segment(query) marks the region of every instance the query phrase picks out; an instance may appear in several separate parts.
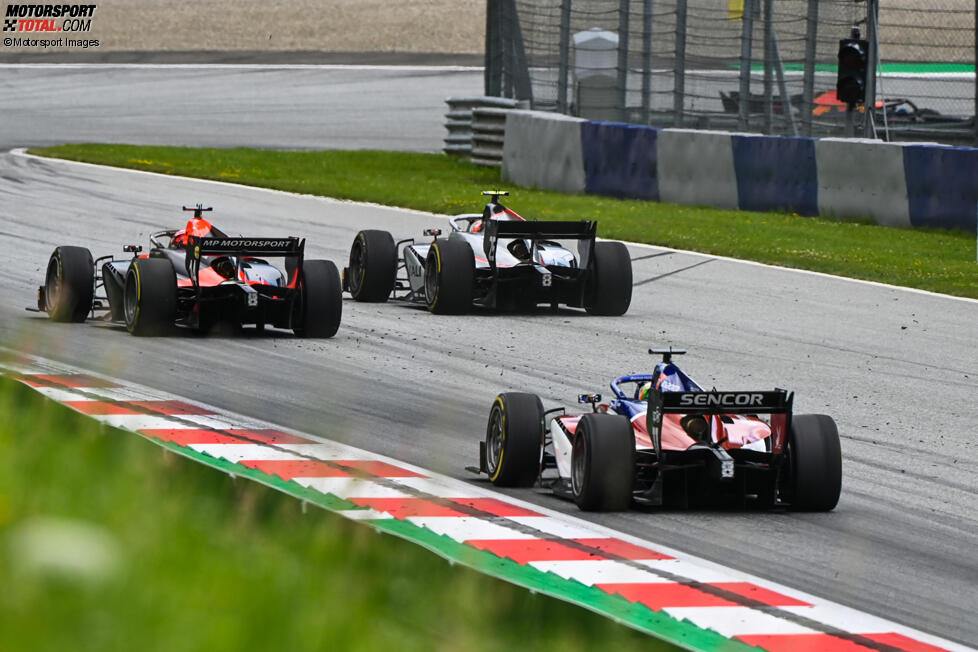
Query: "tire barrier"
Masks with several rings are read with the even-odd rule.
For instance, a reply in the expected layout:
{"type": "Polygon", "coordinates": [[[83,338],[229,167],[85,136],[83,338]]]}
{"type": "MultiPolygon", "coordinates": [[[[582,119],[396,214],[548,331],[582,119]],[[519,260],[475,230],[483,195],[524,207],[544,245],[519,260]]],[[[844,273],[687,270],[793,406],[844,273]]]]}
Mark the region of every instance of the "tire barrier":
{"type": "Polygon", "coordinates": [[[472,109],[471,138],[471,162],[477,165],[500,167],[502,162],[505,130],[505,122],[508,109],[475,107],[472,109]]]}
{"type": "Polygon", "coordinates": [[[975,232],[978,196],[978,149],[930,144],[897,144],[855,139],[815,139],[658,128],[612,122],[590,121],[542,112],[512,110],[507,114],[503,158],[503,179],[519,185],[544,189],[755,211],[784,211],[806,216],[870,219],[881,225],[901,227],[934,227],[975,232]]]}
{"type": "Polygon", "coordinates": [[[443,153],[466,157],[472,153],[472,110],[477,107],[492,107],[502,109],[509,109],[517,106],[517,101],[505,98],[477,96],[479,97],[449,97],[444,101],[448,104],[449,110],[445,117],[445,126],[448,133],[444,140],[443,153]]]}

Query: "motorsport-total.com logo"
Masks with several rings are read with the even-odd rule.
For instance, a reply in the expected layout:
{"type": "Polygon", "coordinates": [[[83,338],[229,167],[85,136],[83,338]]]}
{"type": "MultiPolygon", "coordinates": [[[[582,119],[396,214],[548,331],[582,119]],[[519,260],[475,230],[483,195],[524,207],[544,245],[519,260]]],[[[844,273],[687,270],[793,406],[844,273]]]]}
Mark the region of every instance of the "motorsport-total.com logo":
{"type": "Polygon", "coordinates": [[[70,32],[86,32],[91,30],[91,17],[95,14],[96,4],[64,4],[60,5],[20,4],[9,4],[4,13],[3,32],[57,32],[61,31],[70,32]]]}
{"type": "Polygon", "coordinates": [[[92,28],[92,19],[98,5],[92,4],[8,4],[3,12],[3,30],[5,37],[12,31],[29,37],[27,38],[3,38],[3,46],[48,47],[79,46],[83,47],[98,46],[98,40],[53,39],[49,38],[39,39],[30,37],[51,36],[59,32],[89,32],[92,28]]]}

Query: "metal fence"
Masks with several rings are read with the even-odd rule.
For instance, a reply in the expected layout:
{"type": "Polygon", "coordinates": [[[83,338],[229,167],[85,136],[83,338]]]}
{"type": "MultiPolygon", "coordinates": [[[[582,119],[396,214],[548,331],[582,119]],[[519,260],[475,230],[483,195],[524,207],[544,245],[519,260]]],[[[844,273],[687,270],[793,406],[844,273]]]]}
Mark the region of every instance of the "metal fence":
{"type": "Polygon", "coordinates": [[[524,0],[487,0],[486,94],[516,98],[531,107],[587,117],[661,126],[820,136],[846,135],[847,107],[835,99],[838,42],[856,26],[870,43],[872,75],[867,86],[867,105],[850,115],[855,135],[897,140],[934,140],[959,144],[976,142],[975,33],[975,0],[862,0],[524,0]]]}

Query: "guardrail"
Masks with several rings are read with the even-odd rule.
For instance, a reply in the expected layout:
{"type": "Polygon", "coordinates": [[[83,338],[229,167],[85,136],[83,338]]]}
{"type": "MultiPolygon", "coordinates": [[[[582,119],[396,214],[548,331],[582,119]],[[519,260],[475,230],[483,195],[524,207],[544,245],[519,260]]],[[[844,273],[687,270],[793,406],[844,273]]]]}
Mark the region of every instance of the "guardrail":
{"type": "Polygon", "coordinates": [[[516,110],[507,114],[502,170],[503,178],[516,184],[569,192],[578,192],[755,211],[786,211],[808,216],[829,216],[839,218],[871,218],[880,225],[958,229],[975,232],[978,198],[978,149],[931,144],[889,143],[874,140],[820,139],[656,128],[629,124],[574,119],[548,113],[516,110]]]}

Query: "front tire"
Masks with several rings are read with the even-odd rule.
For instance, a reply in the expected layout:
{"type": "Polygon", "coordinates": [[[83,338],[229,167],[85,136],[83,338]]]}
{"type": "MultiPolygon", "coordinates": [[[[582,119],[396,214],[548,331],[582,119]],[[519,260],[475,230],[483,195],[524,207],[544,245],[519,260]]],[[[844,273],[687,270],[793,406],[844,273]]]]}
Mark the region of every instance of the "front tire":
{"type": "Polygon", "coordinates": [[[512,392],[498,395],[492,405],[486,431],[486,465],[490,480],[494,485],[508,487],[532,487],[539,477],[544,434],[544,410],[539,397],[533,394],[512,392]]]}
{"type": "Polygon", "coordinates": [[[465,314],[472,306],[475,274],[475,262],[472,250],[466,242],[459,240],[443,239],[432,242],[427,255],[425,269],[425,297],[428,310],[436,314],[465,314]]]}
{"type": "Polygon", "coordinates": [[[329,338],[335,335],[339,327],[342,314],[342,290],[340,278],[337,268],[333,262],[328,260],[308,260],[303,263],[302,276],[300,280],[298,313],[292,330],[298,337],[318,338],[329,338]]]}
{"type": "Polygon", "coordinates": [[[586,414],[579,420],[573,444],[571,459],[571,484],[575,502],[582,511],[623,511],[630,507],[635,469],[635,441],[632,426],[627,418],[612,414],[586,414]]]}
{"type": "Polygon", "coordinates": [[[124,313],[127,330],[133,335],[142,336],[151,336],[164,335],[172,329],[176,315],[176,277],[172,264],[167,260],[159,258],[140,258],[133,261],[128,268],[124,293],[124,313]]]}
{"type": "Polygon", "coordinates": [[[350,292],[355,301],[368,302],[385,302],[394,290],[397,266],[397,249],[393,238],[389,232],[378,230],[363,230],[358,233],[351,248],[347,280],[350,292]]]}
{"type": "Polygon", "coordinates": [[[837,505],[841,491],[842,470],[841,445],[836,424],[830,416],[818,414],[793,416],[787,442],[787,450],[780,490],[780,497],[794,511],[830,511],[837,505]]]}
{"type": "Polygon", "coordinates": [[[620,242],[596,242],[593,247],[591,260],[589,264],[589,278],[585,292],[585,308],[588,313],[605,316],[619,316],[625,314],[630,306],[633,279],[630,255],[625,245],[620,242]]]}
{"type": "Polygon", "coordinates": [[[59,322],[83,322],[91,311],[93,302],[95,273],[93,259],[91,253],[87,248],[72,246],[62,246],[55,249],[49,260],[45,279],[44,302],[50,319],[59,322]]]}

